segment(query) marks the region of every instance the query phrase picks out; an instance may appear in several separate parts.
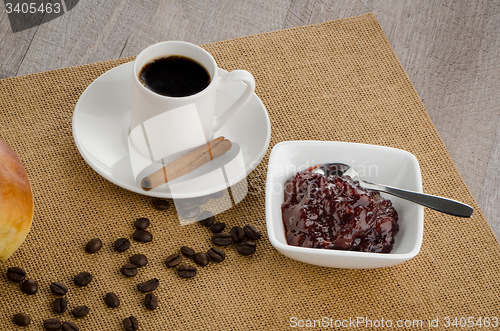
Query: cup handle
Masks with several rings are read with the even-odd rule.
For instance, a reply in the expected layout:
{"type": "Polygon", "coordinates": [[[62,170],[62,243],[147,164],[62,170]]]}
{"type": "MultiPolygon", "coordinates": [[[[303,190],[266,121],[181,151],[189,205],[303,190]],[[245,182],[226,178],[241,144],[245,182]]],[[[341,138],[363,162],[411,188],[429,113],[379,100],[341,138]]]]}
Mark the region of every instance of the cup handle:
{"type": "Polygon", "coordinates": [[[230,72],[219,78],[218,85],[218,90],[222,90],[232,82],[237,81],[242,81],[247,85],[242,95],[222,113],[222,114],[215,118],[214,132],[219,130],[232,115],[233,115],[247,103],[250,99],[255,89],[255,80],[252,74],[247,71],[243,70],[235,70],[230,72]]]}

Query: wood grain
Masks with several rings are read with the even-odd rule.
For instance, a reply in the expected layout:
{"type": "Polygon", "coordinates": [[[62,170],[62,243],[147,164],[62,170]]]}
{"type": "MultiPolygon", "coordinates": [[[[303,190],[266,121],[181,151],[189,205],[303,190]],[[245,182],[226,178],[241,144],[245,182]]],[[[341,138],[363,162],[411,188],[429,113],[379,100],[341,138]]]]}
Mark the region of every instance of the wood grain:
{"type": "Polygon", "coordinates": [[[500,98],[497,92],[500,88],[500,65],[498,60],[500,49],[500,4],[494,0],[458,1],[344,0],[338,1],[318,0],[236,1],[182,0],[172,1],[150,0],[90,0],[79,2],[75,8],[63,16],[40,26],[12,34],[3,3],[0,3],[0,78],[8,77],[139,54],[146,46],[159,41],[173,39],[184,40],[199,44],[310,24],[372,12],[375,14],[422,100],[463,178],[485,214],[498,238],[500,238],[500,213],[496,205],[500,200],[500,120],[500,98]]]}

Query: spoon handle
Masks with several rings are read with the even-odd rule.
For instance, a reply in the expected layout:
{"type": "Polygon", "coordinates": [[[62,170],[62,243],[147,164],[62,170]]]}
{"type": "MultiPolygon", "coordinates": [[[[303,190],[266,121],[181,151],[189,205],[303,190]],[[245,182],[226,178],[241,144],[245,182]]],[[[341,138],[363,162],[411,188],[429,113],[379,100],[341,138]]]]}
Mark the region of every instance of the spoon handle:
{"type": "Polygon", "coordinates": [[[363,182],[365,188],[383,192],[408,200],[440,212],[460,217],[470,217],[472,214],[474,209],[466,204],[450,199],[416,192],[404,190],[388,186],[367,182],[363,182]]]}

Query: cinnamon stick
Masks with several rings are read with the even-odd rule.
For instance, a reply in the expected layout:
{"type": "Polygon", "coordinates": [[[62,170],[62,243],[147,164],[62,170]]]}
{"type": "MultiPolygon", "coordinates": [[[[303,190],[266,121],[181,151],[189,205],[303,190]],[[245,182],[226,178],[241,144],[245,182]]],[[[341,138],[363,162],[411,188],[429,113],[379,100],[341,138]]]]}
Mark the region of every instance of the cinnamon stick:
{"type": "Polygon", "coordinates": [[[152,174],[143,178],[141,182],[141,186],[143,190],[148,191],[188,173],[194,170],[204,164],[222,155],[231,149],[232,144],[229,140],[221,136],[203,145],[165,166],[152,174]]]}

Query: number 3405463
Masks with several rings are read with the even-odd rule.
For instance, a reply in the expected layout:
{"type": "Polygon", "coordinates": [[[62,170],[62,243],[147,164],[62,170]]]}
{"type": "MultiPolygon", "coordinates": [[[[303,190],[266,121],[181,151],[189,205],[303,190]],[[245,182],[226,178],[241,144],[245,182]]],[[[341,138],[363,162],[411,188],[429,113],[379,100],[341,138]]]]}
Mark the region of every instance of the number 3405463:
{"type": "Polygon", "coordinates": [[[56,13],[56,14],[61,12],[61,3],[20,3],[11,3],[7,2],[5,5],[7,14],[14,13],[33,14],[38,12],[41,13],[56,13]]]}

